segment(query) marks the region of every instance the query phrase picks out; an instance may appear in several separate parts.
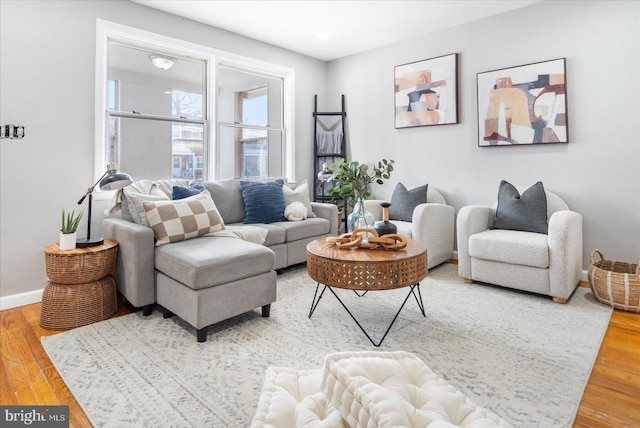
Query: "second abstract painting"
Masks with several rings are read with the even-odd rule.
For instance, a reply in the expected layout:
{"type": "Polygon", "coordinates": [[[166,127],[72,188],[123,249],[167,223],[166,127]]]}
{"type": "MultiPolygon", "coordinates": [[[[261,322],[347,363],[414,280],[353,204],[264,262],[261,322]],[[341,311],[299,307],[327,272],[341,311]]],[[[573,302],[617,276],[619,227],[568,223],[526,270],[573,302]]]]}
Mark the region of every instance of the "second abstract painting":
{"type": "Polygon", "coordinates": [[[549,143],[568,143],[568,136],[565,73],[565,58],[558,59],[486,72],[477,73],[479,146],[511,145],[549,143]]]}

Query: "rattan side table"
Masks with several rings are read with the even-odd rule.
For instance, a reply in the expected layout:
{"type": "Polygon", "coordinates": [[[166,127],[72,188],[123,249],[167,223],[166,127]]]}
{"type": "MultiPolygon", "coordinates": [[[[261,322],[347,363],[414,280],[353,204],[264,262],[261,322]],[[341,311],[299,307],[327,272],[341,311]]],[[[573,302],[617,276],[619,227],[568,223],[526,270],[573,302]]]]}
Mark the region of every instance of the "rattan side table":
{"type": "Polygon", "coordinates": [[[117,294],[115,281],[111,275],[116,263],[118,243],[112,240],[105,240],[102,245],[61,251],[58,244],[53,244],[44,248],[46,271],[49,281],[43,292],[40,321],[40,326],[50,330],[64,330],[85,325],[110,318],[117,310],[117,294]]]}

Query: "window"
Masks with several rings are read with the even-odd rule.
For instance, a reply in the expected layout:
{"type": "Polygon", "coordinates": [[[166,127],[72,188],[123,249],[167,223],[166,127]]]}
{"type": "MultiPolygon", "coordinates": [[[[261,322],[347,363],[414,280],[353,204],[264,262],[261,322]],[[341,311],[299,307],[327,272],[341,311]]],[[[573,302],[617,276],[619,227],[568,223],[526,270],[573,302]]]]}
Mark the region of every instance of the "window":
{"type": "Polygon", "coordinates": [[[199,180],[244,176],[255,177],[270,175],[295,178],[293,132],[293,70],[282,67],[116,24],[98,20],[96,59],[96,128],[95,173],[99,178],[108,162],[117,162],[121,170],[139,179],[185,178],[199,180]],[[166,70],[154,67],[150,59],[153,54],[171,58],[176,62],[166,70]]]}
{"type": "Polygon", "coordinates": [[[203,180],[204,168],[195,169],[195,159],[204,157],[208,141],[204,132],[206,124],[205,116],[206,96],[204,79],[206,61],[172,57],[175,64],[169,69],[158,69],[150,60],[155,55],[170,56],[166,53],[125,45],[115,41],[108,41],[108,108],[106,113],[109,126],[107,158],[119,164],[120,168],[134,177],[159,178],[181,178],[203,180]]]}

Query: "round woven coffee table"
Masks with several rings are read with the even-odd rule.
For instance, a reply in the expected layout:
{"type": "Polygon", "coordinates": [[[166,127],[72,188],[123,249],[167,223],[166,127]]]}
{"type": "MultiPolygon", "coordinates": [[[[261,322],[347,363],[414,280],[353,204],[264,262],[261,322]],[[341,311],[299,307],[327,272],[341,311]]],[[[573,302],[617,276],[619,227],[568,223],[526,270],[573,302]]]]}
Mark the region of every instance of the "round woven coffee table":
{"type": "Polygon", "coordinates": [[[424,307],[420,293],[419,284],[427,275],[427,249],[422,243],[408,238],[406,248],[392,251],[381,249],[345,249],[339,248],[332,242],[327,242],[326,238],[321,238],[310,242],[307,246],[307,271],[309,276],[318,283],[309,314],[310,319],[325,291],[329,289],[375,347],[380,346],[410,296],[414,296],[423,316],[425,316],[424,307]],[[409,292],[382,338],[378,343],[374,341],[331,287],[355,290],[359,296],[363,296],[369,291],[387,290],[404,287],[409,287],[409,292]],[[320,284],[324,286],[320,292],[320,284]],[[365,291],[359,295],[357,291],[365,291]]]}

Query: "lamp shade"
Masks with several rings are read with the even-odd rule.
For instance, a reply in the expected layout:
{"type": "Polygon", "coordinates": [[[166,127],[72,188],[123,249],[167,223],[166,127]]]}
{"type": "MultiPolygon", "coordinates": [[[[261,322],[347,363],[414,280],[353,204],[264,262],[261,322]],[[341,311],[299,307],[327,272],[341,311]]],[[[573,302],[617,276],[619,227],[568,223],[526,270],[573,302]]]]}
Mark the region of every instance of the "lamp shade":
{"type": "Polygon", "coordinates": [[[127,186],[133,182],[133,180],[128,174],[120,172],[114,169],[109,171],[104,178],[100,180],[99,185],[100,189],[105,190],[117,190],[127,186]]]}
{"type": "Polygon", "coordinates": [[[89,200],[88,206],[87,227],[87,236],[88,237],[76,240],[76,246],[80,248],[96,246],[103,244],[104,240],[102,237],[91,237],[92,200],[93,193],[95,186],[99,185],[100,189],[107,190],[118,190],[132,183],[132,179],[128,174],[119,172],[115,163],[109,163],[107,166],[107,170],[97,182],[91,186],[78,202],[78,205],[82,204],[86,197],[88,196],[89,200]]]}

